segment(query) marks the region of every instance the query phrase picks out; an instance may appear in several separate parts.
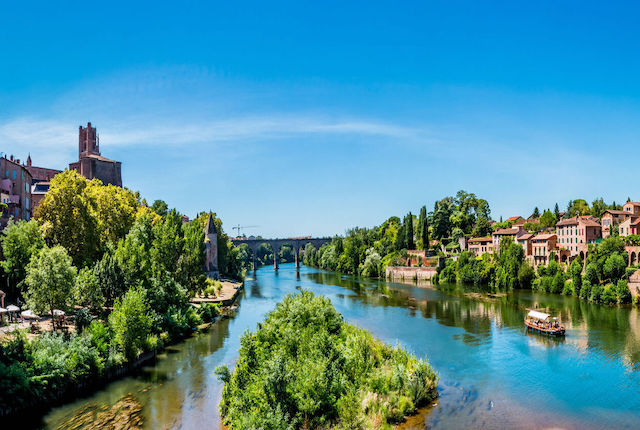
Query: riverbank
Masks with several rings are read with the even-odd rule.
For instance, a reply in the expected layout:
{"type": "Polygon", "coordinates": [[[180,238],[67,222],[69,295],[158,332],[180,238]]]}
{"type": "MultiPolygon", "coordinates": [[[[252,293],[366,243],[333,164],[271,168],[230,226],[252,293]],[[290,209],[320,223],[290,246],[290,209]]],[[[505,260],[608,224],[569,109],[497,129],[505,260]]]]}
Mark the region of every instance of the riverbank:
{"type": "MultiPolygon", "coordinates": [[[[29,350],[43,342],[54,342],[55,348],[60,348],[65,342],[75,345],[69,352],[73,354],[79,354],[78,363],[88,368],[88,373],[72,373],[68,376],[74,379],[72,384],[60,384],[54,381],[47,383],[47,375],[40,376],[36,375],[31,376],[31,381],[42,381],[46,395],[30,397],[16,405],[8,405],[5,401],[0,407],[0,417],[6,422],[19,423],[24,412],[41,414],[52,407],[60,405],[99,390],[108,384],[139,371],[142,367],[155,360],[156,356],[166,349],[178,344],[197,332],[208,331],[212,325],[233,315],[237,308],[235,301],[239,295],[235,293],[228,296],[220,296],[217,305],[212,307],[211,303],[200,305],[199,311],[201,316],[187,330],[179,331],[170,337],[164,336],[165,340],[154,348],[138,355],[135,360],[113,365],[107,363],[98,371],[94,369],[95,364],[80,357],[87,352],[73,350],[73,348],[85,348],[96,343],[92,333],[81,334],[44,332],[39,334],[28,333],[24,329],[6,335],[0,353],[5,356],[13,351],[29,350]],[[210,320],[201,324],[203,318],[210,320]],[[70,337],[67,341],[62,340],[65,336],[70,337]],[[220,305],[224,300],[225,306],[220,305]],[[87,339],[86,343],[81,339],[87,339]]],[[[6,369],[3,364],[2,373],[5,379],[0,382],[2,388],[16,382],[12,368],[6,369]]],[[[238,292],[242,290],[243,283],[226,280],[227,288],[238,292]]],[[[12,390],[22,396],[19,391],[26,389],[17,384],[12,390]]],[[[17,359],[11,366],[25,367],[21,361],[17,359]]],[[[9,392],[4,390],[3,397],[9,392]]],[[[61,359],[66,360],[65,355],[61,359]]]]}
{"type": "Polygon", "coordinates": [[[446,294],[440,290],[322,271],[303,266],[298,274],[292,264],[281,266],[277,273],[270,266],[259,269],[255,277],[248,278],[240,295],[241,304],[235,317],[219,321],[208,330],[167,348],[138,372],[115,381],[85,398],[81,398],[52,410],[40,421],[20,424],[23,429],[50,429],[67,428],[77,414],[88,408],[108,410],[130,393],[142,407],[140,412],[145,428],[222,428],[219,412],[222,384],[213,372],[220,365],[233,367],[237,360],[241,337],[248,330],[252,331],[286,294],[307,290],[327,297],[348,323],[364,328],[385,343],[398,344],[420,357],[426,357],[440,375],[437,404],[419,411],[403,428],[449,429],[454,428],[559,428],[568,429],[635,428],[640,407],[640,395],[634,387],[640,386],[640,312],[636,308],[589,305],[573,297],[518,290],[487,302],[446,294]],[[523,331],[525,308],[543,307],[562,317],[568,331],[565,340],[551,339],[523,331]]]}

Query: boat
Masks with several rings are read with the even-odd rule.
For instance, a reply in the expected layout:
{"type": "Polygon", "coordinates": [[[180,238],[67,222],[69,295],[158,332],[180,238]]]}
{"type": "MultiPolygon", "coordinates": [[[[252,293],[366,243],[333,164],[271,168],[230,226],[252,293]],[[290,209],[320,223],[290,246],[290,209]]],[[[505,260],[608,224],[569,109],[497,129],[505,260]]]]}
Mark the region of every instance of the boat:
{"type": "Polygon", "coordinates": [[[556,317],[552,317],[550,314],[534,310],[530,310],[524,321],[527,328],[536,332],[553,336],[565,336],[565,327],[556,317]]]}

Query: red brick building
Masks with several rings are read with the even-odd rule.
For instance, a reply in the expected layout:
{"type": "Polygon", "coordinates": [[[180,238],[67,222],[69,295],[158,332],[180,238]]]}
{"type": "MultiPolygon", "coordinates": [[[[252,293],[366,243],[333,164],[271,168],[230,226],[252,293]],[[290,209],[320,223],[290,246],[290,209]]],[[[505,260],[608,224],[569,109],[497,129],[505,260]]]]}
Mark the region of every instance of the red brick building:
{"type": "Polygon", "coordinates": [[[86,128],[79,126],[79,138],[78,161],[69,164],[69,170],[75,170],[83,176],[90,180],[95,178],[100,180],[104,185],[110,184],[122,187],[121,168],[121,163],[102,156],[100,152],[99,139],[96,128],[91,126],[90,121],[86,128]]]}

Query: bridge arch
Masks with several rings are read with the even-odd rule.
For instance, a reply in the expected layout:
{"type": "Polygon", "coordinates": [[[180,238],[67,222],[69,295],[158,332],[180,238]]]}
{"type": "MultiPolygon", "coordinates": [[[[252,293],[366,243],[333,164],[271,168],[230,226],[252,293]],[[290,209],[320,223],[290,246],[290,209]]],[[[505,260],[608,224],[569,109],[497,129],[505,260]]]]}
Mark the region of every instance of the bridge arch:
{"type": "Polygon", "coordinates": [[[270,245],[273,250],[274,260],[274,269],[278,270],[279,266],[277,257],[281,247],[284,245],[289,245],[293,247],[296,271],[300,269],[300,250],[310,243],[319,249],[323,244],[331,242],[332,238],[315,238],[309,236],[309,237],[280,238],[272,239],[259,239],[237,238],[231,239],[232,243],[237,246],[243,244],[247,244],[252,251],[253,255],[253,270],[257,270],[257,260],[256,262],[257,249],[262,243],[270,245]]]}

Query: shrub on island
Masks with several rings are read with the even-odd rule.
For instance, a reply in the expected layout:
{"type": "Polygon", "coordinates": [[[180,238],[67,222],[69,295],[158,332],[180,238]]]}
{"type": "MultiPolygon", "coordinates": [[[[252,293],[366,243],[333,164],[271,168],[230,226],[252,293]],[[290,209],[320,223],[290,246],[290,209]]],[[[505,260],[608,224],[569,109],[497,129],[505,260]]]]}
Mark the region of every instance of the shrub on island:
{"type": "Polygon", "coordinates": [[[224,423],[231,429],[262,428],[266,429],[329,428],[385,428],[415,412],[417,408],[436,399],[438,375],[426,361],[417,358],[398,346],[392,347],[375,338],[367,331],[346,323],[327,298],[314,296],[310,291],[287,296],[254,332],[248,332],[242,337],[238,360],[232,373],[225,367],[218,368],[217,373],[225,383],[220,408],[224,423]]]}

